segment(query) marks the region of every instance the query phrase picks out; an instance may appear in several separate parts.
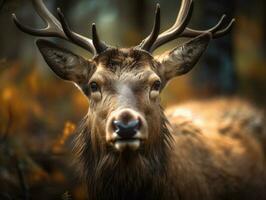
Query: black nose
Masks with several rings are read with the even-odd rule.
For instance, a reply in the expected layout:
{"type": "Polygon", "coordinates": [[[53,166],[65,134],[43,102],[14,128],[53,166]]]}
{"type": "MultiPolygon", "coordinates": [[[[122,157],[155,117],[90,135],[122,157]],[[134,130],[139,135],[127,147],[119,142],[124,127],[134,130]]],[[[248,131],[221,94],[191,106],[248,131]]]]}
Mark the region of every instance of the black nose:
{"type": "Polygon", "coordinates": [[[136,134],[139,129],[140,125],[140,121],[138,120],[132,120],[127,123],[121,122],[123,121],[115,120],[113,122],[115,132],[122,138],[124,139],[131,138],[136,134]]]}

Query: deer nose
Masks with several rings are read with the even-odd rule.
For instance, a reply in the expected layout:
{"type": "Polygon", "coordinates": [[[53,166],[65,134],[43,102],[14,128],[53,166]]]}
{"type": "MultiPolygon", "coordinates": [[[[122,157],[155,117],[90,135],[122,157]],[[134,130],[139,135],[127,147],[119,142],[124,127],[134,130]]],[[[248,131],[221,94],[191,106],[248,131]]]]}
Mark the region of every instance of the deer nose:
{"type": "Polygon", "coordinates": [[[113,146],[115,150],[117,150],[121,152],[125,149],[134,150],[138,149],[140,146],[145,144],[144,141],[148,139],[148,127],[147,122],[143,116],[142,113],[130,108],[119,108],[112,112],[108,118],[106,124],[106,140],[107,144],[113,146]]]}
{"type": "Polygon", "coordinates": [[[129,139],[136,135],[140,127],[140,122],[137,118],[137,120],[133,120],[126,122],[125,122],[118,120],[114,120],[113,122],[114,130],[121,138],[125,139],[129,139]]]}

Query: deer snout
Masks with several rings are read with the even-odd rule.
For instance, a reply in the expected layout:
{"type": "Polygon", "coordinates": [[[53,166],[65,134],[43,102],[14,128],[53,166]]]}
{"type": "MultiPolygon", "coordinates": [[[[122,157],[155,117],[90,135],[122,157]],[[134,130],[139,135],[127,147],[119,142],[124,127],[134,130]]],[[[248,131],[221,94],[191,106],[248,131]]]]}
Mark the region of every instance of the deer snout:
{"type": "Polygon", "coordinates": [[[148,135],[146,122],[143,116],[135,110],[126,108],[128,109],[121,109],[117,111],[114,111],[110,116],[107,123],[106,138],[108,143],[114,146],[116,150],[121,151],[125,149],[137,150],[140,146],[143,141],[146,140],[148,135]]]}
{"type": "Polygon", "coordinates": [[[136,136],[138,129],[139,131],[140,126],[140,122],[137,118],[136,120],[132,120],[128,122],[124,122],[119,120],[114,120],[113,123],[114,129],[115,131],[121,138],[128,139],[132,138],[135,134],[136,136]]]}

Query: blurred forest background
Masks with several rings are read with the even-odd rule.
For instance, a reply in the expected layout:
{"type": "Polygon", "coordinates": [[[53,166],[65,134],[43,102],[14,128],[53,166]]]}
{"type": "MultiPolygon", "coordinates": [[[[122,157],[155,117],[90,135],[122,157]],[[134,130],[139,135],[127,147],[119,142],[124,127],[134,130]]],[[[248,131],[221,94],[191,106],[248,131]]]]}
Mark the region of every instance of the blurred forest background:
{"type": "MultiPolygon", "coordinates": [[[[73,167],[71,155],[71,141],[74,136],[74,130],[78,123],[86,113],[88,103],[81,93],[70,83],[64,82],[55,76],[43,61],[35,45],[36,38],[22,33],[16,28],[11,19],[11,13],[15,12],[21,21],[28,25],[35,27],[40,27],[44,25],[33,9],[30,0],[0,0],[0,127],[0,199],[85,199],[84,190],[73,167]]],[[[225,37],[212,41],[206,53],[191,74],[172,81],[162,95],[162,100],[164,107],[193,98],[208,98],[219,95],[230,95],[248,99],[265,110],[266,103],[265,30],[266,25],[265,16],[265,0],[194,0],[195,4],[192,20],[189,26],[193,28],[205,29],[216,24],[222,14],[226,13],[229,18],[236,17],[236,23],[232,32],[225,37]]],[[[96,22],[101,38],[111,45],[127,47],[138,44],[151,30],[156,2],[160,3],[162,12],[162,31],[173,24],[181,1],[175,0],[55,0],[46,0],[45,2],[54,14],[57,7],[61,8],[72,27],[77,32],[90,37],[91,31],[91,23],[96,22]]],[[[51,39],[84,56],[90,56],[87,52],[59,40],[51,39]]],[[[156,53],[162,52],[177,45],[181,42],[177,40],[159,49],[156,53]]]]}

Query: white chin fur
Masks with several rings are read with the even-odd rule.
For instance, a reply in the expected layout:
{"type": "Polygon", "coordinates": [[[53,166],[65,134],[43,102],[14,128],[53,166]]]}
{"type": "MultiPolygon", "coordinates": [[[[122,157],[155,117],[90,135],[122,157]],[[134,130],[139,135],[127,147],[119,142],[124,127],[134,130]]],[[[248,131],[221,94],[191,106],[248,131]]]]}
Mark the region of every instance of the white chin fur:
{"type": "Polygon", "coordinates": [[[126,149],[132,150],[134,151],[138,149],[140,145],[140,140],[129,140],[125,141],[119,140],[120,141],[116,141],[114,144],[114,147],[119,151],[121,152],[126,149]]]}

